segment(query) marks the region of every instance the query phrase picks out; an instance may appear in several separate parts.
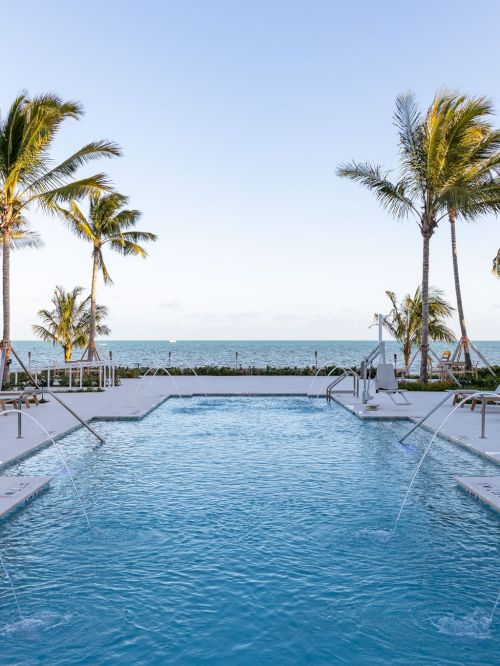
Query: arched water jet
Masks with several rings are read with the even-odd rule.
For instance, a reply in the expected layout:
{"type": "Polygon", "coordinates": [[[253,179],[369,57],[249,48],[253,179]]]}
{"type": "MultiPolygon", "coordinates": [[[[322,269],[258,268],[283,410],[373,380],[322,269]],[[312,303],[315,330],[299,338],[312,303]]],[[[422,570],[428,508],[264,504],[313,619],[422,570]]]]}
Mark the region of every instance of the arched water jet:
{"type": "Polygon", "coordinates": [[[88,515],[81,497],[62,451],[54,439],[42,424],[34,417],[24,411],[14,408],[10,408],[2,412],[5,414],[10,412],[19,414],[29,418],[39,426],[53,444],[59,455],[66,471],[70,479],[80,504],[87,523],[88,528],[91,529],[91,526],[88,515]]]}
{"type": "Polygon", "coordinates": [[[490,396],[498,397],[498,394],[493,392],[486,392],[482,391],[468,395],[457,403],[457,404],[446,416],[435,431],[421,458],[413,475],[405,495],[395,522],[392,534],[396,533],[397,526],[406,502],[414,482],[418,474],[420,468],[429,451],[442,428],[448,420],[455,412],[459,408],[463,406],[467,401],[476,397],[485,396],[483,397],[490,396]]]}
{"type": "MultiPolygon", "coordinates": [[[[326,368],[329,367],[329,364],[323,364],[317,371],[314,376],[308,388],[307,392],[307,396],[309,397],[312,387],[314,384],[321,371],[326,368]]],[[[326,381],[333,371],[334,371],[340,367],[334,364],[333,368],[332,369],[326,376],[320,389],[320,392],[316,395],[316,399],[318,397],[326,381]]]]}
{"type": "Polygon", "coordinates": [[[17,595],[13,582],[4,561],[1,551],[0,552],[0,564],[4,572],[6,578],[10,586],[15,602],[19,615],[20,619],[23,620],[24,618],[17,595]]]}
{"type": "Polygon", "coordinates": [[[179,398],[183,397],[179,390],[178,386],[170,372],[165,368],[160,366],[155,368],[154,367],[150,367],[141,378],[138,384],[134,393],[133,398],[135,398],[141,386],[143,381],[148,375],[152,370],[156,370],[152,376],[151,379],[154,378],[159,371],[162,370],[167,374],[172,381],[173,386],[179,398]]]}
{"type": "Polygon", "coordinates": [[[490,616],[489,620],[490,624],[493,620],[494,615],[497,607],[500,601],[500,589],[497,596],[497,597],[490,616]]]}
{"type": "Polygon", "coordinates": [[[195,376],[205,398],[208,398],[208,395],[200,378],[193,367],[186,363],[186,367],[192,371],[195,376]]]}

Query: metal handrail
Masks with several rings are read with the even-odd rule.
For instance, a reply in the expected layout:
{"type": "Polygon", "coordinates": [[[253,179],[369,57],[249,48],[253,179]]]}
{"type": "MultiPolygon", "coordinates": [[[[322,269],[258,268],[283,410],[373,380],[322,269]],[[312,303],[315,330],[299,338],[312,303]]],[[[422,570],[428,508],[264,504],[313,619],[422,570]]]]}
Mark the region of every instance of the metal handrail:
{"type": "Polygon", "coordinates": [[[406,438],[423,425],[423,423],[445,403],[452,396],[459,394],[467,394],[466,400],[476,397],[482,397],[481,416],[481,438],[485,438],[486,401],[483,399],[488,396],[498,398],[500,401],[500,394],[492,391],[478,391],[463,389],[457,389],[447,392],[445,397],[432,407],[432,409],[411,428],[399,441],[400,443],[404,442],[406,438]]]}
{"type": "MultiPolygon", "coordinates": [[[[24,394],[47,393],[53,397],[58,402],[87,429],[102,443],[106,441],[95,431],[91,428],[87,422],[83,419],[53,392],[40,386],[35,378],[25,365],[15,350],[11,348],[12,353],[21,366],[28,377],[33,384],[35,388],[28,391],[21,392],[18,402],[19,406],[19,410],[21,413],[21,398],[24,394]]],[[[22,436],[20,419],[22,414],[18,414],[18,436],[22,436]]]]}
{"type": "Polygon", "coordinates": [[[105,443],[104,438],[97,433],[93,428],[70,407],[53,392],[49,390],[40,388],[17,393],[19,410],[18,415],[18,438],[22,438],[22,397],[45,393],[50,395],[60,404],[92,434],[102,443],[105,443]]]}
{"type": "MultiPolygon", "coordinates": [[[[352,376],[353,378],[353,388],[352,392],[355,397],[359,397],[359,385],[360,377],[355,371],[350,368],[344,368],[342,374],[337,376],[328,386],[326,390],[326,397],[327,401],[331,401],[331,397],[334,387],[338,385],[341,381],[347,377],[352,376]]],[[[349,393],[352,391],[344,391],[349,393]]]]}

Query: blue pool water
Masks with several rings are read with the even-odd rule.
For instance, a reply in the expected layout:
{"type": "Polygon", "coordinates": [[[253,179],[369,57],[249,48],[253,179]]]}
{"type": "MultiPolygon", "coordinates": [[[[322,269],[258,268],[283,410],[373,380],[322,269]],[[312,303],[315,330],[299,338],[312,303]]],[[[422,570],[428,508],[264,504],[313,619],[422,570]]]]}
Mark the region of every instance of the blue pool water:
{"type": "Polygon", "coordinates": [[[25,620],[19,621],[6,579],[0,577],[0,665],[32,665],[303,664],[493,665],[500,661],[500,612],[491,625],[487,622],[500,584],[498,551],[500,517],[457,488],[453,475],[498,472],[498,468],[444,441],[438,441],[423,465],[394,538],[385,539],[429,435],[422,433],[403,446],[397,440],[409,425],[395,422],[363,423],[338,406],[301,398],[195,398],[170,400],[139,423],[111,422],[96,424],[108,441],[98,449],[84,431],[77,431],[60,442],[93,525],[89,532],[71,484],[52,446],[16,467],[24,473],[58,472],[50,490],[0,525],[0,540],[6,563],[16,585],[25,620]]]}

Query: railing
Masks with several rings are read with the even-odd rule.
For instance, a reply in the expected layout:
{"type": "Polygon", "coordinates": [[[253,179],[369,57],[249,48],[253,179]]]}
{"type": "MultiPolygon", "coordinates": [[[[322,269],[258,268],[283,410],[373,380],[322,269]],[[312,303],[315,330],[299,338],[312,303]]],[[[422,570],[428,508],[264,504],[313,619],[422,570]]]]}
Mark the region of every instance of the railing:
{"type": "Polygon", "coordinates": [[[58,396],[53,392],[49,390],[39,388],[41,389],[33,389],[28,391],[24,391],[13,394],[17,396],[18,408],[18,433],[17,438],[22,438],[22,398],[45,393],[51,396],[90,432],[102,443],[105,443],[104,438],[97,433],[93,428],[58,396]]]}
{"type": "Polygon", "coordinates": [[[404,442],[406,438],[422,426],[424,422],[444,404],[448,401],[451,396],[461,395],[466,396],[454,407],[453,412],[459,407],[463,406],[468,400],[476,398],[481,398],[481,431],[480,438],[485,439],[486,411],[487,400],[484,398],[491,397],[496,397],[500,402],[500,394],[492,391],[479,391],[459,389],[447,392],[446,396],[442,399],[427,412],[427,414],[422,418],[399,440],[400,444],[404,442]]]}
{"type": "Polygon", "coordinates": [[[326,390],[326,398],[329,403],[332,399],[332,394],[351,394],[355,396],[355,397],[359,397],[359,388],[360,376],[356,372],[349,368],[344,369],[343,373],[335,378],[329,385],[326,390]],[[353,378],[353,389],[334,389],[339,383],[350,376],[353,378]]]}
{"type": "MultiPolygon", "coordinates": [[[[98,361],[92,362],[86,361],[61,364],[49,364],[45,366],[30,367],[29,372],[35,380],[38,385],[44,373],[46,376],[47,388],[51,388],[51,379],[53,388],[58,385],[54,383],[57,373],[63,372],[68,378],[68,386],[63,387],[70,390],[83,388],[83,381],[84,373],[96,373],[97,386],[99,389],[115,387],[115,380],[116,364],[109,361],[98,361]]],[[[14,374],[14,382],[17,387],[18,381],[18,375],[26,371],[21,367],[17,370],[10,370],[10,374],[14,374]]]]}

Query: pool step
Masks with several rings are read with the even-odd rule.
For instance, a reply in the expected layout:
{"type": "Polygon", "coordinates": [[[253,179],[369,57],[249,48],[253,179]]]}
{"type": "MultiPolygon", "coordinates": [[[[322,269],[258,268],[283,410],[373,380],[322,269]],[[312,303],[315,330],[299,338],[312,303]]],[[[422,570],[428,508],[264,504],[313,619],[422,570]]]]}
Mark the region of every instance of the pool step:
{"type": "Polygon", "coordinates": [[[0,520],[12,511],[23,506],[29,502],[44,489],[48,487],[52,479],[51,476],[28,477],[24,476],[0,476],[0,520]]]}
{"type": "Polygon", "coordinates": [[[496,510],[500,512],[500,476],[488,476],[486,477],[455,477],[456,481],[466,490],[477,499],[481,500],[496,510]]]}

